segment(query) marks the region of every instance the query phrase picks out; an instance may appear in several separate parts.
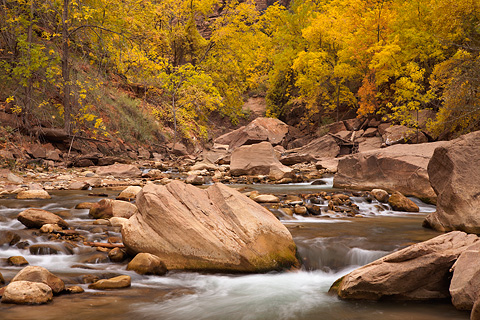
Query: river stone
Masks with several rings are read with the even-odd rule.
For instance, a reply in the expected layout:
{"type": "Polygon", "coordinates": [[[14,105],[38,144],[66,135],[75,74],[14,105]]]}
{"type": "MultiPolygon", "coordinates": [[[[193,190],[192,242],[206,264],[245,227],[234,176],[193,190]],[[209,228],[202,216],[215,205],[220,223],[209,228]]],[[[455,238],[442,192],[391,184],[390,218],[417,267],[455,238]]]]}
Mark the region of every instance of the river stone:
{"type": "Polygon", "coordinates": [[[234,176],[249,175],[268,175],[271,179],[278,180],[284,178],[294,176],[292,169],[282,164],[276,157],[274,148],[268,141],[256,144],[243,146],[236,149],[231,155],[230,174],[234,176]]]}
{"type": "Polygon", "coordinates": [[[57,224],[45,224],[40,228],[40,232],[45,233],[49,233],[62,231],[62,228],[57,224]]]}
{"type": "Polygon", "coordinates": [[[26,190],[22,191],[17,194],[16,199],[51,199],[51,197],[48,193],[48,192],[42,189],[43,190],[26,190]]]}
{"type": "Polygon", "coordinates": [[[335,282],[329,291],[336,293],[341,299],[377,300],[382,299],[405,300],[424,300],[449,298],[449,283],[450,269],[460,254],[473,244],[479,244],[479,237],[475,235],[457,231],[441,235],[427,241],[415,244],[386,256],[355,270],[335,282]]]}
{"type": "Polygon", "coordinates": [[[345,188],[363,190],[368,190],[376,188],[380,188],[390,192],[398,191],[406,196],[413,196],[429,202],[435,202],[436,198],[436,194],[430,184],[429,176],[427,172],[428,163],[436,148],[447,143],[442,141],[432,143],[408,145],[401,144],[381,149],[358,153],[341,158],[338,165],[338,171],[334,178],[334,188],[345,188]]]}
{"type": "Polygon", "coordinates": [[[74,294],[83,293],[84,291],[84,289],[82,287],[78,286],[69,286],[65,288],[65,293],[74,294]]]}
{"type": "Polygon", "coordinates": [[[75,209],[89,209],[95,205],[95,203],[91,202],[80,202],[82,203],[78,203],[75,207],[75,209]]]}
{"type": "Polygon", "coordinates": [[[120,276],[115,277],[108,279],[102,279],[97,281],[93,283],[88,286],[89,289],[103,290],[112,289],[119,289],[126,288],[131,286],[131,277],[127,275],[122,275],[120,276]]]}
{"type": "Polygon", "coordinates": [[[140,169],[138,169],[135,165],[125,164],[117,164],[110,165],[96,168],[96,174],[100,176],[112,176],[116,178],[132,178],[141,177],[142,173],[140,169]]]}
{"type": "Polygon", "coordinates": [[[116,227],[123,227],[124,223],[128,221],[128,219],[127,218],[117,217],[113,217],[108,220],[111,226],[116,227]]]}
{"type": "Polygon", "coordinates": [[[147,253],[139,253],[129,262],[127,266],[127,270],[132,270],[139,274],[146,275],[164,275],[167,273],[167,269],[165,265],[157,256],[147,253]]]}
{"type": "Polygon", "coordinates": [[[45,210],[39,209],[28,209],[21,212],[17,217],[20,222],[28,228],[40,228],[46,224],[56,224],[64,228],[68,228],[68,223],[64,220],[55,214],[45,210]]]}
{"type": "Polygon", "coordinates": [[[121,262],[125,260],[126,256],[124,250],[123,250],[120,248],[114,248],[108,252],[108,256],[111,261],[114,262],[121,262]]]}
{"type": "Polygon", "coordinates": [[[5,284],[5,281],[3,276],[0,272],[0,284],[5,284]]]}
{"type": "Polygon", "coordinates": [[[480,233],[480,166],[479,162],[480,148],[480,130],[451,141],[441,146],[436,149],[428,166],[428,171],[430,178],[430,182],[438,197],[436,212],[429,214],[426,219],[424,225],[440,231],[460,230],[471,233],[480,233]]]}
{"type": "Polygon", "coordinates": [[[136,205],[126,201],[118,200],[107,199],[103,199],[90,208],[89,215],[96,219],[109,219],[113,217],[129,218],[133,215],[138,211],[136,205]]]}
{"type": "Polygon", "coordinates": [[[471,310],[480,292],[480,245],[473,245],[462,253],[452,268],[453,272],[453,276],[451,281],[449,290],[452,297],[452,303],[458,310],[471,310]]]}
{"type": "Polygon", "coordinates": [[[414,202],[398,192],[395,192],[389,197],[388,202],[393,210],[397,211],[412,212],[419,212],[419,207],[414,202]]]}
{"type": "Polygon", "coordinates": [[[280,202],[279,198],[273,195],[266,194],[262,194],[254,197],[253,200],[258,203],[276,203],[280,202]]]}
{"type": "Polygon", "coordinates": [[[53,274],[46,269],[42,267],[38,266],[27,266],[17,273],[17,275],[10,282],[21,281],[25,281],[38,282],[43,283],[47,285],[52,289],[53,293],[57,294],[64,290],[65,286],[63,280],[53,274]]]}
{"type": "Polygon", "coordinates": [[[196,185],[201,185],[205,184],[205,179],[203,176],[195,175],[190,175],[186,178],[185,182],[189,184],[196,185]]]}
{"type": "Polygon", "coordinates": [[[27,260],[22,256],[12,256],[7,259],[7,263],[10,265],[15,266],[22,266],[27,265],[29,264],[27,260]]]}
{"type": "Polygon", "coordinates": [[[176,180],[165,186],[147,184],[137,198],[139,212],[129,219],[122,229],[123,241],[128,250],[134,253],[147,252],[159,257],[170,271],[174,269],[229,272],[233,271],[246,272],[259,272],[286,268],[299,265],[295,255],[296,247],[289,232],[283,224],[269,211],[237,191],[222,184],[218,183],[203,190],[176,180]]]}
{"type": "Polygon", "coordinates": [[[135,200],[136,195],[141,191],[142,187],[138,186],[129,186],[123,190],[116,198],[118,200],[130,201],[135,200]]]}
{"type": "Polygon", "coordinates": [[[52,290],[48,285],[41,283],[37,282],[25,281],[19,281],[15,282],[12,282],[6,287],[1,300],[2,303],[23,304],[44,304],[52,301],[53,297],[52,290]]]}
{"type": "Polygon", "coordinates": [[[245,126],[216,138],[214,142],[217,144],[228,145],[230,150],[234,150],[234,149],[244,145],[249,145],[265,141],[275,145],[279,144],[282,142],[289,130],[288,125],[277,119],[273,118],[265,118],[259,117],[254,120],[246,126],[245,126]]]}
{"type": "Polygon", "coordinates": [[[387,203],[389,198],[389,196],[388,192],[382,189],[372,189],[370,193],[376,200],[383,203],[387,203]]]}

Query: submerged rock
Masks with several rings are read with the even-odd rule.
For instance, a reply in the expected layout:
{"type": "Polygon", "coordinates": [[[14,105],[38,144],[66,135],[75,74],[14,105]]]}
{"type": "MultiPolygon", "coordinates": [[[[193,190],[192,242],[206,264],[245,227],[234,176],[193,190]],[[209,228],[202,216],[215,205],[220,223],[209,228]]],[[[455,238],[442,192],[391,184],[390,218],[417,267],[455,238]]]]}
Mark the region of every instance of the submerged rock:
{"type": "Polygon", "coordinates": [[[335,282],[329,291],[336,293],[342,299],[354,299],[377,300],[382,299],[405,300],[424,300],[449,298],[449,272],[456,259],[471,245],[479,243],[479,236],[458,231],[454,231],[414,245],[388,255],[353,271],[335,282]]]}
{"type": "Polygon", "coordinates": [[[472,233],[480,233],[480,216],[479,212],[480,204],[480,166],[479,162],[480,148],[480,130],[451,141],[437,148],[434,153],[428,165],[428,172],[430,177],[430,181],[433,188],[438,196],[436,212],[429,214],[426,219],[424,225],[440,231],[460,230],[472,233]]]}
{"type": "Polygon", "coordinates": [[[131,286],[131,277],[127,275],[121,275],[123,276],[119,276],[108,279],[102,279],[97,281],[93,283],[88,286],[89,289],[103,290],[112,289],[119,289],[126,288],[131,286]]]}
{"type": "Polygon", "coordinates": [[[7,259],[7,263],[10,265],[15,266],[20,266],[27,265],[29,264],[27,260],[22,256],[12,256],[7,259]]]}
{"type": "Polygon", "coordinates": [[[12,282],[6,287],[1,300],[2,303],[23,304],[44,304],[52,301],[53,297],[52,290],[48,285],[41,283],[37,282],[25,281],[15,281],[17,282],[12,282]]]}
{"type": "Polygon", "coordinates": [[[159,257],[169,270],[175,269],[217,271],[261,272],[271,270],[276,270],[299,265],[295,256],[296,248],[291,235],[283,224],[269,211],[237,191],[222,184],[216,184],[204,190],[178,181],[174,181],[165,186],[149,185],[145,186],[137,198],[139,213],[130,218],[122,229],[123,240],[126,247],[133,253],[147,252],[159,257]]]}

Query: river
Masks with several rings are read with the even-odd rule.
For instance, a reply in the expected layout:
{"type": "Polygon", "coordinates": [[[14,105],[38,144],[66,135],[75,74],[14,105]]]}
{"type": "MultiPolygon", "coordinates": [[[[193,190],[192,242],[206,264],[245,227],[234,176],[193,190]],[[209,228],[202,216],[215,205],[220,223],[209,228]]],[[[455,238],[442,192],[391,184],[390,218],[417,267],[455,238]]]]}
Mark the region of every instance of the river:
{"type": "MultiPolygon", "coordinates": [[[[91,320],[122,319],[170,319],[174,320],[203,319],[251,320],[298,319],[352,320],[375,319],[392,320],[469,319],[469,313],[455,310],[448,301],[426,303],[343,301],[326,293],[335,280],[357,267],[363,265],[405,246],[432,238],[439,233],[421,227],[423,217],[436,208],[413,199],[422,208],[420,213],[403,213],[380,209],[359,197],[354,199],[363,216],[353,218],[335,217],[324,218],[312,217],[282,217],[282,221],[293,235],[303,266],[301,271],[247,275],[210,274],[171,272],[164,276],[141,276],[125,270],[126,264],[110,263],[96,258],[94,249],[81,246],[71,249],[75,254],[61,249],[57,254],[33,255],[29,250],[6,246],[0,247],[0,261],[11,256],[22,255],[33,265],[42,266],[61,277],[67,284],[78,284],[87,276],[103,276],[125,274],[132,276],[132,288],[113,291],[96,291],[88,289],[86,284],[80,284],[86,290],[83,294],[56,296],[51,304],[39,306],[23,306],[0,304],[0,320],[49,319],[86,319],[91,320]]],[[[88,218],[88,210],[72,209],[77,203],[86,201],[93,202],[101,198],[88,196],[88,191],[52,191],[52,200],[28,200],[0,199],[0,232],[14,230],[31,244],[58,244],[25,229],[16,219],[17,214],[27,208],[33,207],[61,213],[70,224],[81,231],[90,240],[103,240],[105,227],[92,225],[93,220],[88,218]]],[[[331,189],[331,180],[326,179],[327,184],[323,186],[312,186],[308,184],[280,185],[260,185],[248,186],[260,191],[280,194],[317,192],[331,189]]],[[[8,282],[22,267],[12,267],[0,262],[0,271],[8,282]]],[[[109,229],[109,236],[121,236],[117,229],[109,229]]],[[[119,192],[94,190],[107,193],[112,197],[119,192]]]]}

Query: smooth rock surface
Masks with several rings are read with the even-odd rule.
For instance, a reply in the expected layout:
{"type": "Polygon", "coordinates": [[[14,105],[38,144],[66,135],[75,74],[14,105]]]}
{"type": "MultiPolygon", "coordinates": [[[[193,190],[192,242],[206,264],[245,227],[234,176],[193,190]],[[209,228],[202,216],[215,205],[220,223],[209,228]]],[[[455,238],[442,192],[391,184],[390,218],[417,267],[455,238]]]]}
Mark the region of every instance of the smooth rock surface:
{"type": "Polygon", "coordinates": [[[127,270],[132,270],[139,274],[146,275],[163,275],[167,273],[167,269],[164,263],[156,256],[152,254],[148,253],[139,253],[129,262],[127,266],[127,270]]]}
{"type": "Polygon", "coordinates": [[[28,228],[40,228],[46,224],[56,224],[63,228],[68,228],[68,223],[61,218],[55,214],[45,210],[39,209],[28,209],[21,212],[17,217],[20,222],[28,228]]]}
{"type": "Polygon", "coordinates": [[[98,167],[96,170],[96,174],[100,176],[112,176],[116,178],[131,178],[140,177],[142,174],[141,170],[134,165],[126,164],[114,164],[108,166],[98,167]]]}
{"type": "Polygon", "coordinates": [[[334,188],[349,188],[363,190],[378,188],[391,192],[397,191],[407,196],[414,196],[419,198],[428,202],[436,202],[436,194],[431,186],[427,171],[427,167],[435,149],[446,142],[435,142],[433,143],[406,145],[396,145],[386,148],[359,153],[341,158],[338,165],[338,171],[334,178],[334,188]]]}
{"type": "Polygon", "coordinates": [[[442,145],[436,149],[428,165],[428,172],[432,186],[438,196],[436,212],[429,214],[426,219],[424,225],[440,231],[460,230],[471,233],[480,233],[480,130],[461,137],[442,145]]]}
{"type": "Polygon", "coordinates": [[[51,199],[51,197],[46,190],[25,190],[20,192],[19,192],[16,197],[18,199],[51,199]]]}
{"type": "Polygon", "coordinates": [[[137,206],[127,201],[107,199],[102,199],[96,204],[90,208],[89,215],[96,219],[109,219],[113,217],[129,218],[133,215],[138,211],[137,206]]]}
{"type": "Polygon", "coordinates": [[[275,155],[275,151],[272,145],[268,142],[263,142],[258,144],[243,146],[238,148],[231,154],[230,174],[234,176],[247,175],[267,175],[275,180],[279,180],[283,178],[290,177],[293,175],[292,169],[282,164],[275,155]]]}
{"type": "Polygon", "coordinates": [[[296,152],[299,154],[308,154],[318,159],[323,158],[335,158],[340,152],[340,148],[335,139],[331,136],[327,134],[327,135],[323,136],[319,138],[315,139],[306,145],[301,147],[289,150],[292,152],[296,152]]]}
{"type": "Polygon", "coordinates": [[[344,299],[354,299],[377,300],[383,299],[404,300],[424,300],[449,298],[449,284],[450,269],[460,254],[473,244],[479,244],[479,236],[458,231],[454,231],[434,238],[424,242],[418,243],[388,255],[353,271],[335,282],[330,291],[334,292],[344,299]]]}
{"type": "Polygon", "coordinates": [[[248,272],[257,272],[287,268],[299,265],[295,255],[296,247],[288,230],[269,211],[237,191],[222,184],[216,184],[204,190],[178,181],[173,181],[165,186],[147,184],[137,198],[139,212],[129,219],[122,229],[123,241],[128,250],[134,253],[147,252],[159,257],[170,271],[174,269],[229,272],[233,271],[248,272]]]}
{"type": "Polygon", "coordinates": [[[6,287],[1,300],[2,303],[23,304],[44,304],[52,301],[53,297],[52,290],[48,285],[41,283],[37,282],[25,281],[19,281],[15,282],[12,282],[6,287]]]}
{"type": "Polygon", "coordinates": [[[452,268],[453,272],[453,276],[451,281],[449,290],[452,297],[452,303],[458,310],[471,310],[480,292],[480,245],[474,245],[462,253],[452,268]]]}
{"type": "Polygon", "coordinates": [[[52,292],[56,294],[59,293],[65,289],[65,286],[63,280],[56,276],[46,269],[42,267],[38,266],[27,266],[20,271],[10,282],[21,281],[26,281],[37,282],[45,284],[51,288],[52,292]]]}
{"type": "Polygon", "coordinates": [[[129,186],[121,192],[120,193],[116,198],[118,200],[130,201],[135,200],[136,195],[141,191],[142,187],[138,186],[129,186]]]}
{"type": "Polygon", "coordinates": [[[397,211],[412,212],[419,212],[419,207],[414,202],[398,192],[394,192],[388,199],[388,203],[389,203],[393,210],[397,211]]]}
{"type": "Polygon", "coordinates": [[[131,277],[127,275],[121,275],[123,276],[119,276],[108,279],[102,279],[97,281],[93,283],[88,286],[89,289],[103,290],[114,289],[119,289],[126,288],[131,286],[131,277]]]}

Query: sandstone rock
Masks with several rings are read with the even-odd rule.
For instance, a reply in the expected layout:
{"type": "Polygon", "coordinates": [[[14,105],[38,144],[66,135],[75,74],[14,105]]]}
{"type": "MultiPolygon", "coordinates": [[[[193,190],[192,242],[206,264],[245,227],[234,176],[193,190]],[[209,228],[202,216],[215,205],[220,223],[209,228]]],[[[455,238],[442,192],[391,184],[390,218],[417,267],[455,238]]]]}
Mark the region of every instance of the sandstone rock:
{"type": "Polygon", "coordinates": [[[320,170],[323,169],[331,173],[336,173],[338,169],[338,161],[340,160],[333,158],[323,158],[316,162],[315,167],[316,165],[316,169],[320,170]]]}
{"type": "Polygon", "coordinates": [[[470,320],[480,320],[480,297],[477,297],[470,315],[470,320]]]}
{"type": "Polygon", "coordinates": [[[480,292],[480,264],[478,263],[480,260],[480,245],[473,245],[461,254],[452,268],[453,272],[453,276],[451,281],[449,290],[452,298],[452,302],[455,307],[460,310],[471,310],[480,292]]]}
{"type": "Polygon", "coordinates": [[[2,303],[23,304],[44,304],[52,301],[53,297],[51,288],[47,285],[42,283],[26,281],[18,281],[16,282],[12,282],[6,287],[1,300],[2,303]]]}
{"type": "Polygon", "coordinates": [[[380,149],[382,145],[382,138],[380,137],[368,137],[364,138],[362,137],[357,141],[359,144],[358,148],[358,152],[363,152],[380,149]]]}
{"type": "Polygon", "coordinates": [[[93,283],[88,286],[89,289],[103,290],[112,289],[117,289],[126,288],[131,286],[131,277],[127,275],[121,275],[123,276],[118,276],[113,278],[107,279],[102,279],[97,281],[93,283]]]}
{"type": "Polygon", "coordinates": [[[111,261],[114,262],[121,262],[125,260],[126,256],[125,252],[120,248],[114,248],[108,252],[108,256],[111,261]]]}
{"type": "Polygon", "coordinates": [[[75,207],[75,209],[89,209],[95,205],[97,203],[85,202],[81,202],[83,203],[78,203],[75,207]]]}
{"type": "Polygon", "coordinates": [[[137,198],[139,213],[130,218],[122,229],[123,242],[129,251],[134,253],[147,252],[159,257],[169,270],[174,269],[215,271],[226,271],[255,272],[286,268],[298,264],[295,255],[295,245],[289,232],[269,211],[235,190],[221,184],[216,184],[204,190],[178,181],[173,181],[166,186],[146,185],[137,198]]]}
{"type": "Polygon", "coordinates": [[[140,253],[135,256],[127,266],[127,270],[132,270],[139,274],[146,275],[164,275],[167,273],[167,269],[165,265],[157,256],[147,253],[140,253]]]}
{"type": "Polygon", "coordinates": [[[380,188],[390,192],[398,191],[407,196],[414,196],[427,201],[434,202],[437,197],[431,186],[427,172],[427,167],[434,150],[446,142],[435,142],[435,143],[408,145],[397,145],[382,149],[359,153],[347,156],[339,160],[338,171],[334,178],[334,188],[347,188],[365,190],[376,188],[380,188]]]}
{"type": "Polygon", "coordinates": [[[388,202],[393,210],[397,211],[414,212],[419,212],[419,207],[411,200],[405,197],[405,196],[398,192],[395,192],[389,197],[388,202]]]}
{"type": "Polygon", "coordinates": [[[375,137],[378,133],[378,129],[376,128],[370,128],[366,129],[362,136],[363,137],[375,137]]]}
{"type": "Polygon", "coordinates": [[[65,286],[63,281],[58,277],[53,274],[46,269],[42,267],[36,266],[27,266],[17,273],[17,275],[10,282],[22,281],[26,281],[37,282],[45,284],[50,287],[53,293],[57,294],[64,290],[65,286]]]}
{"type": "Polygon", "coordinates": [[[340,153],[340,148],[336,141],[333,137],[329,135],[325,135],[325,136],[315,139],[306,145],[305,146],[289,150],[292,152],[296,152],[300,154],[308,154],[316,158],[334,158],[340,153]]]}
{"type": "Polygon", "coordinates": [[[85,190],[89,188],[90,186],[87,182],[83,181],[73,181],[68,185],[67,189],[70,190],[85,190]]]}
{"type": "Polygon", "coordinates": [[[5,284],[5,280],[2,274],[0,272],[0,284],[5,284]]]}
{"type": "Polygon", "coordinates": [[[288,125],[277,119],[273,118],[257,118],[249,124],[236,130],[221,136],[214,140],[218,144],[229,145],[229,150],[232,150],[243,145],[255,144],[260,142],[267,141],[273,145],[280,144],[288,132],[288,125]]]}
{"type": "Polygon", "coordinates": [[[82,287],[78,286],[69,286],[65,288],[65,292],[70,294],[74,294],[83,293],[84,291],[84,289],[82,287]]]}
{"type": "Polygon", "coordinates": [[[7,230],[3,230],[1,231],[0,232],[0,246],[7,244],[10,246],[11,246],[17,243],[21,240],[21,238],[17,233],[7,230]]]}
{"type": "Polygon", "coordinates": [[[28,209],[21,212],[17,217],[18,220],[28,228],[40,228],[46,224],[56,224],[64,228],[68,228],[68,223],[58,216],[48,211],[40,209],[28,209]]]}
{"type": "Polygon", "coordinates": [[[16,199],[51,199],[51,197],[48,193],[47,191],[43,190],[24,190],[26,191],[22,191],[17,194],[16,199]]]}
{"type": "Polygon", "coordinates": [[[438,196],[436,212],[429,214],[426,219],[424,225],[428,226],[440,231],[461,230],[472,233],[480,233],[480,217],[479,213],[480,203],[480,168],[478,155],[480,154],[480,130],[451,141],[443,145],[436,149],[428,166],[428,171],[430,179],[430,183],[438,196]]]}
{"type": "Polygon", "coordinates": [[[387,203],[388,202],[389,196],[388,192],[382,189],[374,189],[370,192],[374,198],[378,201],[383,203],[387,203]]]}
{"type": "Polygon", "coordinates": [[[142,173],[135,165],[123,164],[115,164],[111,165],[102,167],[98,167],[96,170],[96,174],[100,176],[112,176],[116,178],[132,178],[139,177],[143,174],[142,173]]]}
{"type": "Polygon", "coordinates": [[[37,144],[33,144],[28,146],[27,147],[27,153],[33,157],[34,158],[40,158],[45,159],[46,157],[46,149],[41,145],[37,144]]]}
{"type": "Polygon", "coordinates": [[[168,174],[165,173],[160,170],[156,169],[152,169],[143,175],[143,177],[145,177],[153,179],[162,179],[168,177],[168,174]]]}
{"type": "Polygon", "coordinates": [[[55,231],[56,232],[58,232],[62,230],[62,226],[61,228],[58,224],[45,224],[40,228],[40,232],[45,233],[51,233],[55,231]]]}
{"type": "Polygon", "coordinates": [[[212,163],[198,162],[200,163],[197,163],[190,168],[191,171],[204,170],[214,171],[218,169],[218,166],[212,163]]]}
{"type": "Polygon", "coordinates": [[[449,298],[449,271],[453,264],[460,254],[473,244],[479,243],[479,238],[475,235],[454,231],[414,245],[388,255],[353,271],[335,282],[330,291],[338,294],[341,299],[353,299],[376,300],[382,299],[405,300],[424,300],[449,298]]]}
{"type": "Polygon", "coordinates": [[[130,201],[135,200],[136,195],[140,192],[142,188],[139,186],[129,186],[120,193],[116,198],[118,200],[130,201]]]}
{"type": "Polygon", "coordinates": [[[123,227],[124,223],[128,221],[128,219],[127,218],[117,217],[113,217],[108,220],[110,222],[111,226],[116,227],[123,227]]]}
{"type": "Polygon", "coordinates": [[[258,203],[276,203],[280,202],[279,198],[273,195],[266,194],[262,194],[254,197],[253,200],[258,203]]]}
{"type": "Polygon", "coordinates": [[[304,206],[300,206],[298,205],[294,207],[294,212],[295,214],[304,216],[305,215],[308,213],[307,208],[304,206]]]}
{"type": "Polygon", "coordinates": [[[182,143],[176,142],[175,144],[171,143],[166,146],[171,150],[171,153],[176,156],[184,156],[188,154],[188,151],[186,146],[182,143]]]}
{"type": "Polygon", "coordinates": [[[275,152],[272,146],[269,142],[262,142],[257,144],[239,147],[233,152],[231,157],[230,172],[232,176],[247,175],[268,175],[277,180],[293,175],[292,169],[281,164],[275,156],[275,152]]]}
{"type": "Polygon", "coordinates": [[[335,134],[342,131],[346,131],[347,129],[343,121],[339,121],[339,122],[332,123],[322,128],[327,128],[329,133],[334,134],[335,134]]]}
{"type": "Polygon", "coordinates": [[[138,211],[136,206],[132,203],[120,200],[103,199],[90,208],[89,215],[96,219],[108,219],[114,217],[129,218],[133,215],[138,211]]]}
{"type": "Polygon", "coordinates": [[[10,172],[7,175],[7,180],[14,183],[19,184],[23,183],[23,178],[20,177],[10,172]]]}
{"type": "Polygon", "coordinates": [[[205,184],[205,179],[203,176],[195,175],[190,175],[186,178],[185,182],[189,184],[196,185],[201,185],[205,184]]]}
{"type": "Polygon", "coordinates": [[[22,256],[12,256],[7,259],[7,262],[9,265],[18,266],[28,265],[29,264],[27,260],[22,256]]]}
{"type": "Polygon", "coordinates": [[[289,166],[289,165],[293,165],[299,163],[310,162],[314,160],[314,157],[309,154],[301,154],[294,152],[289,152],[289,153],[285,155],[280,157],[279,161],[283,164],[289,166]]]}
{"type": "Polygon", "coordinates": [[[347,130],[352,131],[356,131],[362,129],[363,125],[364,124],[366,120],[363,118],[353,118],[351,119],[345,120],[343,121],[347,130]]]}
{"type": "Polygon", "coordinates": [[[424,143],[429,141],[424,134],[420,131],[417,132],[416,130],[402,125],[395,125],[389,127],[385,129],[385,131],[382,136],[384,142],[386,146],[389,146],[397,144],[408,143],[424,143]]]}
{"type": "Polygon", "coordinates": [[[141,146],[138,150],[138,157],[141,159],[149,159],[150,157],[150,152],[146,149],[142,147],[141,146]]]}

